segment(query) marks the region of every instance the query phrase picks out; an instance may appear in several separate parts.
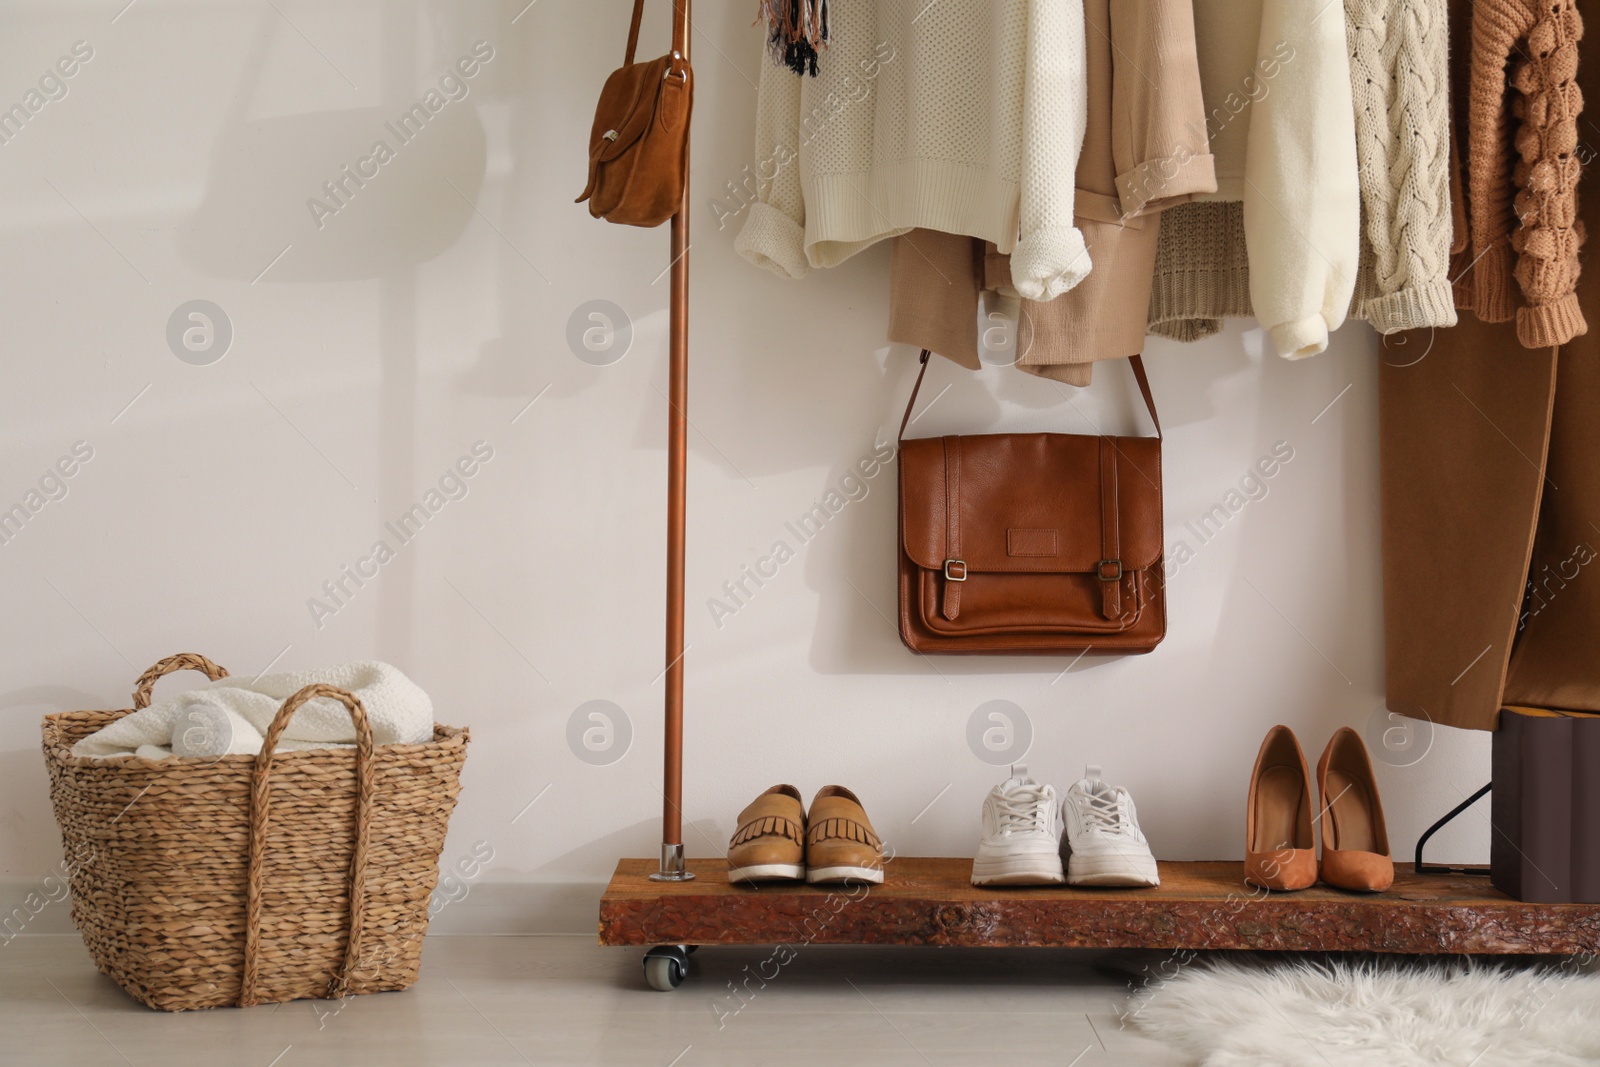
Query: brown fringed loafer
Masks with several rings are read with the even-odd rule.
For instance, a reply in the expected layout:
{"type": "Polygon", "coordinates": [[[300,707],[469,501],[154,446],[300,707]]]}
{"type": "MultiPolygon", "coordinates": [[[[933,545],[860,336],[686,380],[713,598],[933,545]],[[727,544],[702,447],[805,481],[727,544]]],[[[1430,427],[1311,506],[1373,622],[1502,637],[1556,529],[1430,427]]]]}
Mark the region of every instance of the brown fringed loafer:
{"type": "Polygon", "coordinates": [[[765,791],[740,813],[738,827],[730,842],[728,857],[730,883],[768,880],[803,880],[806,876],[805,856],[807,820],[801,796],[797,787],[782,783],[765,791]]]}
{"type": "Polygon", "coordinates": [[[877,884],[883,881],[883,850],[881,842],[856,795],[842,786],[830,785],[822,788],[812,802],[806,840],[806,880],[811,883],[844,882],[855,880],[877,884]]]}
{"type": "Polygon", "coordinates": [[[1342,889],[1366,892],[1381,892],[1393,885],[1394,873],[1384,814],[1367,748],[1360,735],[1347,726],[1333,734],[1318,764],[1318,787],[1322,799],[1321,820],[1322,851],[1321,874],[1325,883],[1342,889]]]}
{"type": "Polygon", "coordinates": [[[1317,882],[1318,872],[1312,817],[1313,807],[1309,769],[1299,742],[1290,728],[1280,725],[1268,732],[1259,751],[1250,785],[1247,816],[1247,851],[1244,876],[1248,884],[1271,890],[1290,891],[1308,888],[1317,882]]]}

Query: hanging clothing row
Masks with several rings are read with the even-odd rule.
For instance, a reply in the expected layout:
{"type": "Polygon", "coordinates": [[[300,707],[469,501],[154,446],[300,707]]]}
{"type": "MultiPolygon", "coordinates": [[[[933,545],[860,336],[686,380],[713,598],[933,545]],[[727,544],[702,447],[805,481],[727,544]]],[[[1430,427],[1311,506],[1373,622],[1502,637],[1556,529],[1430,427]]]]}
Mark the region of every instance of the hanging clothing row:
{"type": "MultiPolygon", "coordinates": [[[[1573,292],[1576,231],[1553,220],[1516,239],[1515,189],[1543,202],[1565,179],[1530,157],[1519,178],[1490,165],[1521,121],[1491,92],[1473,129],[1485,155],[1476,185],[1462,179],[1449,102],[1451,27],[1446,0],[1090,0],[1080,3],[882,0],[827,9],[830,33],[800,78],[785,64],[764,64],[758,93],[757,158],[772,160],[736,245],[749,260],[792,278],[838,263],[880,240],[892,239],[889,340],[930,349],[971,368],[981,365],[980,300],[1017,321],[1016,366],[1075,386],[1089,384],[1092,362],[1139,353],[1147,333],[1192,341],[1218,332],[1223,318],[1255,315],[1286,359],[1316,355],[1347,317],[1365,319],[1385,334],[1457,323],[1450,278],[1482,250],[1483,315],[1522,315],[1521,336],[1529,345],[1571,339],[1584,325],[1573,292]],[[1482,231],[1465,262],[1450,255],[1474,226],[1482,231]],[[1527,249],[1528,265],[1517,271],[1511,258],[1527,249]]],[[[1479,42],[1457,33],[1456,57],[1477,51],[1485,93],[1520,39],[1577,39],[1572,6],[1491,0],[1481,5],[1479,42]]],[[[1554,59],[1514,69],[1514,88],[1541,109],[1575,110],[1576,100],[1559,99],[1563,68],[1554,59]]],[[[1523,152],[1537,158],[1559,147],[1547,138],[1523,152]]]]}

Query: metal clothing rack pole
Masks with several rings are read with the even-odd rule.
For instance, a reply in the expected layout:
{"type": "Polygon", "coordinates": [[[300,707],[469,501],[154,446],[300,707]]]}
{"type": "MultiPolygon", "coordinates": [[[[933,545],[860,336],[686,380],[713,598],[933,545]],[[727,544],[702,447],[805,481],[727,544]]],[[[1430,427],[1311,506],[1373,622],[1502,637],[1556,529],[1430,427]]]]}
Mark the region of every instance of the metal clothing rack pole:
{"type": "MultiPolygon", "coordinates": [[[[670,221],[669,246],[670,250],[667,528],[665,685],[664,702],[662,843],[659,870],[650,876],[655,881],[688,881],[695,877],[686,868],[682,835],[684,624],[688,369],[689,221],[690,198],[687,135],[682,201],[670,221]]],[[[688,62],[690,0],[674,0],[673,49],[688,62]]]]}

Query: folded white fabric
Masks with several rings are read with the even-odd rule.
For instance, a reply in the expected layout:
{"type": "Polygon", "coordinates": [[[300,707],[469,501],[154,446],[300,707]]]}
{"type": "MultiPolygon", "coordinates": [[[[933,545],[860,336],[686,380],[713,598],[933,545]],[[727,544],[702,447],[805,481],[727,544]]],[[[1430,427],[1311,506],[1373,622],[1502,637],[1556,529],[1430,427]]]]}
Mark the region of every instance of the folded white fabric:
{"type": "Polygon", "coordinates": [[[259,753],[263,743],[263,735],[238,713],[211,701],[197,701],[189,704],[175,720],[171,740],[171,754],[184,757],[217,758],[226,755],[259,753]]]}
{"type": "MultiPolygon", "coordinates": [[[[361,701],[371,726],[375,744],[418,743],[432,738],[433,706],[427,694],[394,666],[376,661],[362,661],[324,669],[265,675],[251,682],[229,677],[136,711],[73,745],[73,755],[90,757],[179,755],[209,757],[260,752],[263,739],[285,699],[309,684],[326,684],[349,690],[361,701]]],[[[279,752],[355,743],[355,730],[347,709],[336,700],[318,697],[298,709],[276,747],[279,752]]]]}

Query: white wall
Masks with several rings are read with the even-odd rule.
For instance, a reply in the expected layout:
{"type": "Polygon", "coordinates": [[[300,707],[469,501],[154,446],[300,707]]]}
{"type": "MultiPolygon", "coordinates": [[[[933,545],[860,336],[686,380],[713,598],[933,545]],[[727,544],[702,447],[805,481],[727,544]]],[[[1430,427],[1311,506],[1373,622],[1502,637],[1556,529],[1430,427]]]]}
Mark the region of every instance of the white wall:
{"type": "MultiPolygon", "coordinates": [[[[471,726],[475,738],[445,860],[487,841],[495,856],[436,930],[592,929],[594,900],[619,856],[655,856],[659,807],[664,528],[666,234],[597,223],[578,205],[592,102],[623,49],[625,0],[208,3],[52,1],[0,5],[0,105],[10,106],[80,40],[94,55],[0,150],[1,253],[7,348],[0,391],[0,504],[12,505],[81,440],[94,456],[0,551],[0,887],[6,912],[60,860],[37,737],[44,713],[121,705],[141,669],[174,650],[199,650],[241,674],[375,656],[396,662],[434,695],[442,721],[471,726]],[[478,40],[494,49],[463,101],[452,102],[319,229],[306,203],[343,163],[353,163],[478,40]],[[315,625],[307,603],[480,440],[494,457],[349,603],[315,625]],[[578,360],[566,341],[570,316],[597,298],[624,308],[635,334],[625,358],[600,368],[578,360]],[[595,767],[568,748],[568,717],[596,698],[624,708],[634,736],[621,759],[595,767]],[[223,359],[191,366],[168,348],[168,318],[195,298],[223,308],[234,334],[223,359]]],[[[754,87],[762,49],[747,0],[699,0],[697,34],[686,837],[691,856],[717,855],[742,804],[772,782],[851,785],[900,855],[970,853],[983,793],[1004,774],[968,749],[968,717],[988,700],[1013,701],[1032,724],[1032,769],[1064,787],[1091,761],[1133,790],[1159,856],[1240,857],[1246,777],[1264,729],[1281,721],[1299,730],[1312,761],[1337,725],[1366,726],[1382,704],[1374,335],[1352,325],[1322,357],[1293,365],[1265,355],[1252,321],[1195,347],[1152,341],[1150,371],[1166,425],[1166,541],[1197,550],[1172,581],[1170,636],[1154,655],[1121,659],[914,658],[894,629],[894,471],[886,471],[719,628],[706,603],[768,548],[898,422],[916,354],[886,345],[887,249],[795,284],[758,272],[738,258],[711,202],[752,158],[754,87]],[[1281,440],[1295,456],[1207,545],[1186,529],[1281,440]]],[[[1124,368],[1104,365],[1085,394],[996,367],[976,376],[941,361],[931,371],[919,433],[1142,426],[1124,368]]],[[[1488,777],[1486,736],[1443,731],[1416,765],[1379,767],[1397,850],[1488,777]]],[[[1441,839],[1440,858],[1486,858],[1486,810],[1441,839]]],[[[645,53],[664,47],[666,3],[652,3],[645,53]]],[[[53,908],[32,929],[66,929],[65,908],[53,908]]]]}

